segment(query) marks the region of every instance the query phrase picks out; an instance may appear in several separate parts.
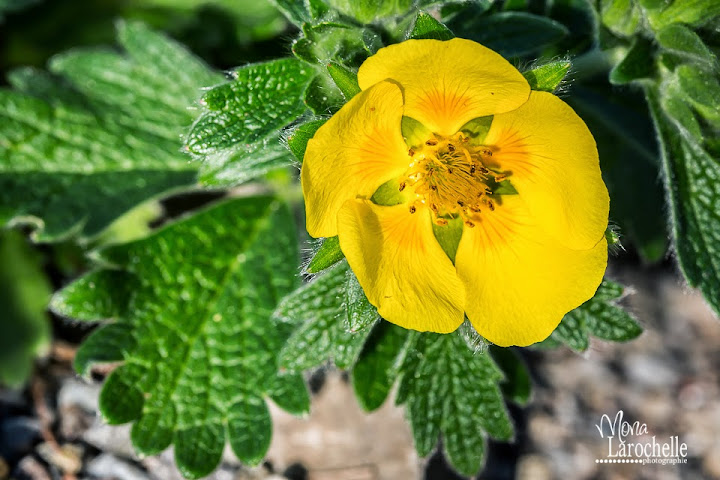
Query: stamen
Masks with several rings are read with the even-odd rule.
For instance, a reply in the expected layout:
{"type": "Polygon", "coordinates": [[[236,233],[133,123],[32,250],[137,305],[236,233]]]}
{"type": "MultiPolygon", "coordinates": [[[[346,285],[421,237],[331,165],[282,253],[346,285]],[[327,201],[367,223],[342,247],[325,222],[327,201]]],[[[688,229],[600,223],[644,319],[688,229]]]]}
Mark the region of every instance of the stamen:
{"type": "Polygon", "coordinates": [[[495,184],[504,181],[510,176],[509,172],[496,172],[489,169],[484,162],[493,155],[491,147],[472,145],[468,136],[460,132],[450,137],[434,134],[421,145],[408,150],[408,155],[412,158],[404,175],[399,182],[398,191],[408,191],[418,199],[411,203],[410,213],[415,213],[419,203],[430,207],[434,223],[441,226],[448,225],[448,217],[461,217],[465,225],[470,228],[474,227],[482,210],[487,213],[495,210],[495,204],[489,197],[494,192],[488,183],[495,184]]]}

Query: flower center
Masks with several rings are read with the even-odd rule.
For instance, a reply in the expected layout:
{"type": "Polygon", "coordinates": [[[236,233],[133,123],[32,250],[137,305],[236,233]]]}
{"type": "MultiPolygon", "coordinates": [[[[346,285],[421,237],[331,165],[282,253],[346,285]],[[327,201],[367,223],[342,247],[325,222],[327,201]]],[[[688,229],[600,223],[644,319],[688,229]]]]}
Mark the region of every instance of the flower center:
{"type": "Polygon", "coordinates": [[[419,202],[428,206],[432,209],[434,222],[439,225],[446,225],[449,218],[462,217],[466,225],[472,227],[482,211],[492,211],[496,208],[492,198],[494,187],[507,178],[507,174],[495,172],[488,167],[488,160],[492,155],[492,150],[486,146],[471,145],[468,137],[463,132],[459,132],[449,137],[433,134],[422,146],[410,149],[408,153],[412,158],[409,168],[400,182],[399,189],[412,188],[417,199],[410,204],[410,212],[414,213],[419,202]]]}

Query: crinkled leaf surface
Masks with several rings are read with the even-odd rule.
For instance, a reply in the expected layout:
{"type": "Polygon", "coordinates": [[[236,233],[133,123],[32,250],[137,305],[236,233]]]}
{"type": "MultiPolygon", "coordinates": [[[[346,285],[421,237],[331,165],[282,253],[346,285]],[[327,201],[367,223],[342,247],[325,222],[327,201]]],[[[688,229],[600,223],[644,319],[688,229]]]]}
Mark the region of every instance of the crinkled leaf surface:
{"type": "Polygon", "coordinates": [[[620,284],[604,279],[594,297],[566,315],[551,336],[552,339],[560,341],[576,351],[585,351],[589,345],[589,334],[604,340],[619,342],[631,340],[640,335],[643,329],[631,315],[615,303],[624,295],[624,287],[620,284]]]}
{"type": "Polygon", "coordinates": [[[144,200],[176,187],[193,183],[196,170],[180,150],[179,136],[192,121],[193,113],[187,108],[200,96],[200,88],[218,83],[223,78],[210,70],[181,46],[138,23],[119,23],[118,39],[125,52],[120,53],[110,50],[76,50],[57,56],[49,63],[52,74],[28,69],[14,72],[9,79],[16,88],[0,90],[0,224],[15,220],[31,222],[41,227],[38,236],[41,240],[51,240],[75,230],[87,236],[95,234],[128,209],[144,200]]]}
{"type": "Polygon", "coordinates": [[[291,155],[280,144],[279,131],[299,117],[306,109],[303,99],[304,92],[316,73],[315,69],[297,59],[287,58],[242,67],[233,72],[234,79],[230,82],[216,87],[206,92],[202,99],[204,110],[193,126],[186,139],[187,148],[203,162],[201,179],[204,183],[226,185],[239,184],[262,173],[291,164],[291,155]]]}
{"type": "Polygon", "coordinates": [[[476,475],[483,463],[487,435],[500,440],[509,440],[513,435],[513,426],[508,416],[499,384],[503,379],[503,374],[487,352],[475,352],[469,348],[459,334],[444,335],[425,333],[417,335],[402,364],[397,403],[405,405],[407,415],[410,421],[417,451],[422,456],[429,455],[442,435],[445,455],[453,467],[466,476],[476,475]]]}
{"type": "Polygon", "coordinates": [[[297,287],[297,239],[292,216],[286,207],[269,197],[245,197],[224,202],[164,228],[144,239],[100,251],[103,261],[115,267],[94,272],[57,294],[51,306],[59,313],[87,318],[93,310],[99,318],[114,317],[112,322],[95,331],[79,351],[76,363],[82,373],[91,363],[122,360],[123,364],[108,377],[100,397],[100,409],[109,424],[133,422],[132,441],[138,452],[155,455],[173,443],[177,465],[185,476],[195,478],[209,474],[218,464],[227,438],[235,454],[244,462],[253,464],[261,461],[270,443],[271,421],[264,397],[271,397],[280,406],[294,413],[306,413],[310,405],[301,376],[277,374],[276,355],[289,333],[287,324],[272,322],[271,316],[279,299],[297,287]]]}
{"type": "Polygon", "coordinates": [[[371,330],[366,328],[353,333],[348,328],[348,308],[346,300],[347,277],[350,272],[347,262],[343,261],[328,270],[285,298],[278,307],[275,316],[283,322],[297,326],[280,353],[280,366],[285,369],[298,372],[321,365],[330,359],[340,368],[349,368],[354,364],[371,330]]]}
{"type": "Polygon", "coordinates": [[[689,284],[700,289],[707,301],[716,313],[720,312],[720,161],[709,154],[703,142],[704,138],[694,118],[691,108],[686,104],[687,98],[679,95],[671,97],[661,106],[661,92],[655,87],[647,87],[646,93],[662,148],[663,168],[670,201],[672,231],[678,262],[689,284]]]}

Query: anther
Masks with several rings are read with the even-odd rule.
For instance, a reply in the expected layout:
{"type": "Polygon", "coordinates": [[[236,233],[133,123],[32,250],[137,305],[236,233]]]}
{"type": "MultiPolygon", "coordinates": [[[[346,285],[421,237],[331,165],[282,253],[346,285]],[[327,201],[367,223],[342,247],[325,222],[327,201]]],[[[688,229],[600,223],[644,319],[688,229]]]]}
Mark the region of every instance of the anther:
{"type": "Polygon", "coordinates": [[[434,146],[438,144],[438,141],[435,139],[431,139],[426,141],[426,145],[430,146],[434,146]]]}
{"type": "Polygon", "coordinates": [[[440,226],[445,226],[449,223],[448,222],[446,219],[442,218],[437,218],[435,221],[436,224],[440,226]]]}
{"type": "Polygon", "coordinates": [[[447,146],[449,152],[451,152],[451,153],[455,151],[455,146],[452,144],[448,144],[448,148],[447,146]]]}
{"type": "Polygon", "coordinates": [[[475,174],[476,170],[476,166],[477,165],[473,164],[470,169],[470,174],[475,174]]]}
{"type": "Polygon", "coordinates": [[[406,183],[405,182],[401,182],[399,186],[399,191],[403,191],[406,187],[406,183]]]}
{"type": "Polygon", "coordinates": [[[414,157],[415,153],[414,148],[413,150],[412,148],[408,150],[408,155],[412,157],[413,155],[414,157]]]}
{"type": "Polygon", "coordinates": [[[457,204],[461,207],[464,207],[465,205],[463,201],[461,200],[457,200],[457,204]]]}
{"type": "Polygon", "coordinates": [[[431,190],[436,191],[438,190],[438,187],[436,185],[432,185],[430,186],[431,190]]]}
{"type": "Polygon", "coordinates": [[[481,152],[482,154],[488,156],[492,156],[493,154],[491,150],[486,148],[484,149],[482,149],[481,152]]]}
{"type": "Polygon", "coordinates": [[[476,225],[474,223],[468,220],[467,220],[463,223],[467,226],[471,228],[472,228],[476,225]]]}
{"type": "Polygon", "coordinates": [[[495,210],[494,202],[493,204],[492,200],[488,200],[487,202],[488,206],[492,212],[493,211],[495,210]]]}
{"type": "Polygon", "coordinates": [[[453,169],[452,168],[448,168],[448,174],[452,174],[453,173],[453,169]]]}
{"type": "Polygon", "coordinates": [[[412,215],[413,214],[416,212],[416,208],[414,205],[409,207],[409,211],[412,215]]]}

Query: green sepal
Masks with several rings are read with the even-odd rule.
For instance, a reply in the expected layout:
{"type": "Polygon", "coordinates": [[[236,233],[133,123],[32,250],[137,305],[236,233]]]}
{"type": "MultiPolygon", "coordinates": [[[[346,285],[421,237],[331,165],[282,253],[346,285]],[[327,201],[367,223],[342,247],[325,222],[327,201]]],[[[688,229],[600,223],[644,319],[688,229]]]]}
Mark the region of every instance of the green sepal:
{"type": "Polygon", "coordinates": [[[420,122],[410,117],[403,116],[401,122],[401,131],[407,145],[411,147],[418,147],[430,138],[432,134],[432,131],[426,127],[420,122]]]}
{"type": "Polygon", "coordinates": [[[454,264],[457,251],[463,232],[464,225],[463,220],[460,216],[455,218],[447,219],[447,225],[441,226],[433,222],[432,225],[433,232],[440,246],[454,264]]]}
{"type": "Polygon", "coordinates": [[[529,83],[532,90],[549,92],[552,93],[556,91],[568,73],[572,65],[569,60],[557,60],[533,68],[524,72],[523,75],[529,83]]]}
{"type": "Polygon", "coordinates": [[[484,117],[479,117],[471,120],[461,127],[460,130],[467,135],[473,144],[482,144],[491,126],[494,116],[486,116],[484,117]]]}
{"type": "Polygon", "coordinates": [[[334,265],[343,259],[344,255],[340,247],[339,239],[338,235],[333,237],[329,237],[324,239],[320,247],[316,252],[305,270],[308,273],[313,274],[318,273],[334,265]]]}
{"type": "Polygon", "coordinates": [[[303,123],[289,131],[285,138],[288,147],[297,161],[302,163],[303,161],[308,142],[314,136],[317,131],[327,120],[312,120],[307,122],[303,123]]]}
{"type": "Polygon", "coordinates": [[[408,190],[406,189],[401,190],[400,181],[397,179],[393,179],[386,182],[379,187],[371,197],[371,201],[377,205],[386,206],[392,206],[406,203],[410,197],[408,190]]]}
{"type": "Polygon", "coordinates": [[[361,92],[361,90],[358,83],[357,74],[342,66],[331,61],[327,66],[327,69],[332,79],[347,101],[351,99],[356,95],[361,92]]]}
{"type": "Polygon", "coordinates": [[[451,30],[432,16],[425,12],[420,11],[417,15],[408,36],[409,39],[431,39],[444,41],[449,40],[455,37],[451,30]]]}

